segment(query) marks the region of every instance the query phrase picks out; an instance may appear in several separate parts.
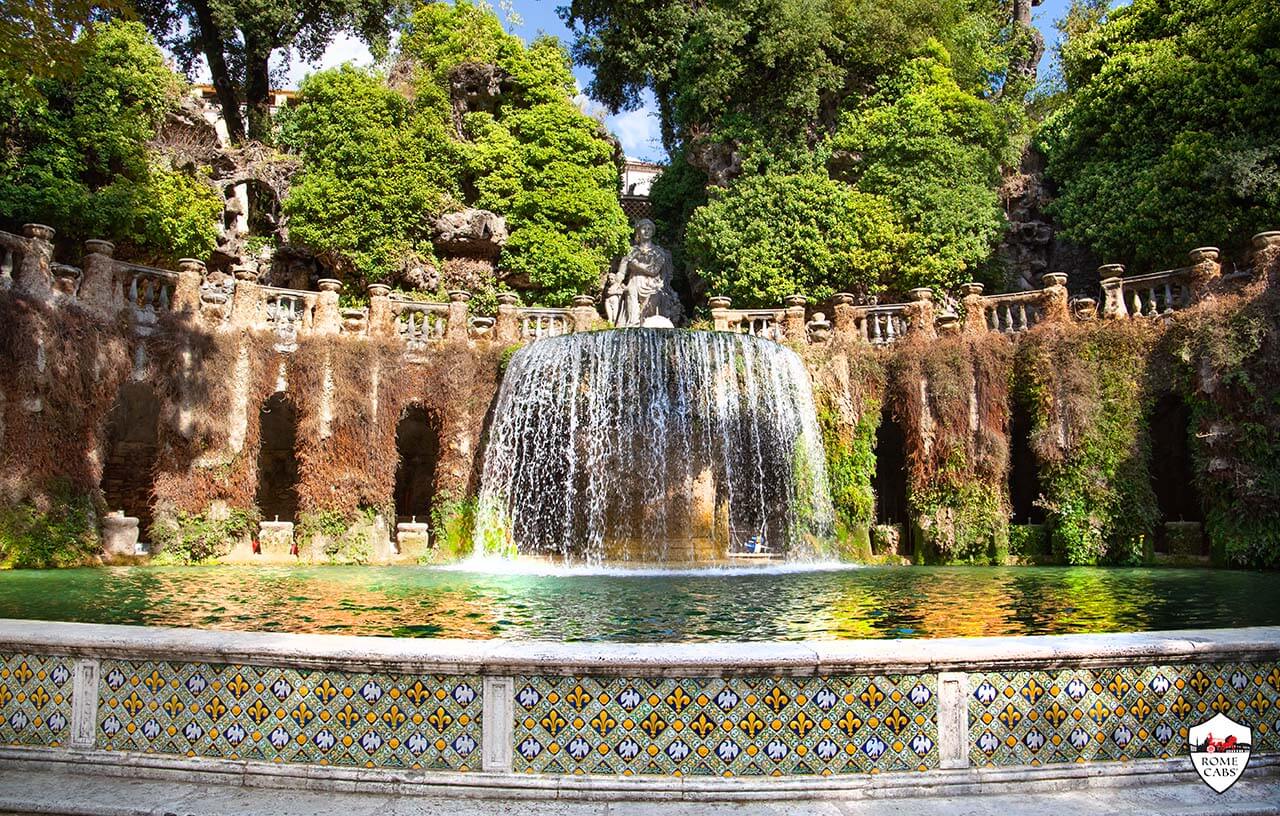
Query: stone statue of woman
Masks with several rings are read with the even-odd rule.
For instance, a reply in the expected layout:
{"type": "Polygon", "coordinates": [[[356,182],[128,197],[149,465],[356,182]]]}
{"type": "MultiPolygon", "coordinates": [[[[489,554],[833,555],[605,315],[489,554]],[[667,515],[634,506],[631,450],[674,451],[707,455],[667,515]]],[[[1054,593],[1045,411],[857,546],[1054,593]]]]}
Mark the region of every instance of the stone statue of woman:
{"type": "Polygon", "coordinates": [[[635,225],[634,242],[631,251],[619,261],[614,273],[610,275],[606,292],[606,310],[616,312],[611,317],[618,327],[654,326],[659,327],[671,327],[682,318],[682,308],[671,286],[673,264],[670,252],[653,242],[654,223],[647,219],[642,219],[635,225]],[[611,310],[608,303],[612,298],[616,305],[611,310]]]}

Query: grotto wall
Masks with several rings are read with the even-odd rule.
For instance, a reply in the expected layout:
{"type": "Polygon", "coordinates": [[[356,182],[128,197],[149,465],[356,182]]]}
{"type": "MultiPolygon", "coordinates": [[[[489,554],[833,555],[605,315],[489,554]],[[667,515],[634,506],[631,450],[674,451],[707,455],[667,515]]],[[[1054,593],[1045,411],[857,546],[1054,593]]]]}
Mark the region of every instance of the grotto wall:
{"type": "MultiPolygon", "coordinates": [[[[506,360],[517,345],[601,325],[597,304],[585,296],[566,309],[525,308],[502,296],[494,317],[472,315],[468,292],[453,291],[447,304],[394,299],[385,285],[369,286],[367,307],[340,308],[340,283],[323,279],[315,291],[261,286],[255,268],[211,269],[193,259],[167,271],[118,261],[107,241],[89,241],[77,267],[54,262],[51,229],[29,224],[22,235],[0,234],[0,564],[42,566],[137,558],[139,539],[149,544],[152,561],[374,563],[446,560],[468,553],[483,438],[506,360]],[[148,387],[156,401],[149,526],[111,511],[101,487],[113,431],[108,421],[125,387],[148,387]],[[438,441],[428,521],[397,522],[394,500],[399,460],[396,429],[410,408],[424,412],[438,441]],[[272,438],[291,428],[289,493],[293,517],[261,518],[261,483],[282,467],[263,468],[264,415],[272,438]]],[[[1179,558],[1237,565],[1280,565],[1280,421],[1273,407],[1280,398],[1280,233],[1263,233],[1249,256],[1226,266],[1211,247],[1193,250],[1185,267],[1137,275],[1106,265],[1096,299],[1068,298],[1065,275],[1046,274],[1041,289],[990,296],[971,283],[954,299],[915,289],[906,304],[861,303],[844,293],[821,305],[794,296],[778,309],[734,309],[726,297],[709,300],[715,329],[750,333],[788,344],[804,356],[812,376],[838,525],[836,552],[852,560],[987,563],[1141,563],[1179,558]],[[1202,525],[1161,518],[1150,478],[1152,411],[1172,398],[1186,405],[1189,465],[1204,503],[1202,525]],[[1010,524],[1011,451],[1030,451],[1044,525],[1010,524]],[[907,519],[899,524],[877,524],[877,468],[903,462],[907,519]],[[1029,439],[1010,438],[1014,406],[1027,416],[1029,439]],[[876,450],[890,439],[900,439],[901,451],[876,450]],[[878,433],[888,417],[897,435],[878,433]]]]}

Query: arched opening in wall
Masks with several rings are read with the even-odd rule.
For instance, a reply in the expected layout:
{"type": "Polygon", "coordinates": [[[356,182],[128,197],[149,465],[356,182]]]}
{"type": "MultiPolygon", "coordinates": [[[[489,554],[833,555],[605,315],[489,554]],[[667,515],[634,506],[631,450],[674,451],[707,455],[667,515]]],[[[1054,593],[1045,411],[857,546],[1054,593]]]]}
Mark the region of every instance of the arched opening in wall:
{"type": "Polygon", "coordinates": [[[158,448],[159,401],[150,385],[130,382],[122,386],[106,422],[105,433],[106,447],[101,486],[108,512],[122,511],[125,516],[139,519],[140,540],[148,541],[151,522],[153,477],[158,448]]]}
{"type": "Polygon", "coordinates": [[[1022,401],[1015,398],[1011,402],[1010,433],[1010,465],[1008,479],[1008,487],[1011,503],[1013,524],[1042,524],[1045,519],[1044,509],[1035,503],[1043,492],[1037,464],[1031,445],[1032,419],[1029,411],[1022,401]]]}
{"type": "Polygon", "coordinates": [[[436,466],[439,456],[439,429],[434,417],[420,406],[414,405],[406,409],[397,427],[396,441],[399,460],[396,475],[394,494],[395,511],[398,523],[410,522],[429,523],[434,493],[436,466]]]}
{"type": "MultiPolygon", "coordinates": [[[[1175,549],[1181,549],[1181,543],[1170,542],[1170,535],[1176,535],[1186,538],[1190,531],[1180,523],[1203,523],[1202,502],[1195,484],[1189,446],[1190,412],[1183,399],[1177,394],[1167,393],[1157,401],[1152,411],[1149,424],[1151,445],[1150,476],[1163,526],[1156,538],[1157,549],[1168,552],[1173,544],[1175,549]],[[1174,527],[1184,527],[1180,533],[1174,527]]],[[[1194,542],[1185,542],[1198,554],[1203,551],[1202,537],[1196,534],[1194,542]]]]}
{"type": "Polygon", "coordinates": [[[247,225],[249,234],[253,236],[271,237],[276,234],[280,225],[280,198],[273,189],[265,183],[257,180],[249,180],[246,184],[248,211],[247,225]]]}
{"type": "Polygon", "coordinates": [[[909,535],[909,516],[907,498],[907,479],[905,449],[905,436],[900,425],[894,418],[891,410],[887,404],[882,412],[874,449],[875,463],[873,486],[876,498],[876,523],[883,525],[901,525],[902,535],[900,546],[905,549],[909,535]]]}
{"type": "Polygon", "coordinates": [[[282,393],[276,393],[265,402],[260,411],[260,444],[257,463],[258,479],[255,500],[264,520],[296,521],[298,468],[295,450],[297,430],[296,415],[292,402],[282,393]]]}

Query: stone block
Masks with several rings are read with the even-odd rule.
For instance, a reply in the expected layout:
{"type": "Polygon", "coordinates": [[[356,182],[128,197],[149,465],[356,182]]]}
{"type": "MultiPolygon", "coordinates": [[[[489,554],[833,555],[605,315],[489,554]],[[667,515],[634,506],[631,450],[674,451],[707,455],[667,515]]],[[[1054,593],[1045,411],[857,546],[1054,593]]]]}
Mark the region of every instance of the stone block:
{"type": "Polygon", "coordinates": [[[121,512],[107,514],[102,520],[104,551],[109,556],[133,556],[137,554],[137,547],[139,539],[139,518],[126,516],[121,512]]]}

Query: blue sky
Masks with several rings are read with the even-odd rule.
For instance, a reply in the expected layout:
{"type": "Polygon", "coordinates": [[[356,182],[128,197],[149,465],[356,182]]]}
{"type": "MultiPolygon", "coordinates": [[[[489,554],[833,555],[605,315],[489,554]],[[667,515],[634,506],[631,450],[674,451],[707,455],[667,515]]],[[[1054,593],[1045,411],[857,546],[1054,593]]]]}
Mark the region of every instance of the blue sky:
{"type": "MultiPolygon", "coordinates": [[[[606,117],[606,125],[618,136],[628,157],[663,162],[665,155],[660,144],[656,115],[650,98],[645,108],[606,117]]],[[[554,35],[567,43],[571,40],[570,33],[556,14],[556,7],[565,0],[508,0],[498,12],[504,17],[508,30],[528,41],[542,33],[554,35]],[[506,15],[509,8],[520,18],[518,22],[506,15]]],[[[295,86],[308,72],[350,61],[366,65],[372,61],[367,48],[357,40],[343,37],[335,41],[318,63],[311,64],[295,61],[287,67],[290,86],[295,86]]],[[[1057,36],[1053,23],[1065,13],[1071,0],[1045,0],[1042,5],[1034,9],[1033,21],[1045,37],[1047,46],[1040,68],[1042,75],[1049,69],[1057,36]]],[[[575,65],[574,73],[581,87],[585,89],[591,78],[590,70],[575,65]]],[[[598,106],[586,99],[580,100],[588,110],[595,110],[598,106]]]]}

